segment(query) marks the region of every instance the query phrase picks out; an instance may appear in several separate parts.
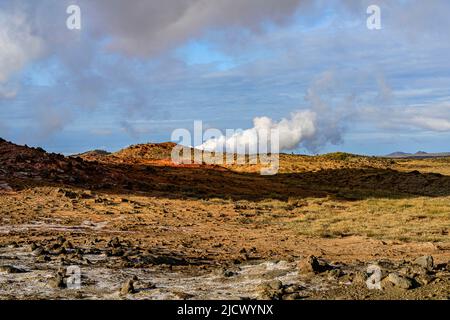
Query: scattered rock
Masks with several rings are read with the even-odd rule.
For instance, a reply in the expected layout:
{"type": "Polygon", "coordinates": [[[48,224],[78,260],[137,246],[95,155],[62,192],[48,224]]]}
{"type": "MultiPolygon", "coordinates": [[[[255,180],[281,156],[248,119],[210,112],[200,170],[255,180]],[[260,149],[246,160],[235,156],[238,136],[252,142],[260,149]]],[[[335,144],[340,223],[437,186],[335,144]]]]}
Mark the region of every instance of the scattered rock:
{"type": "Polygon", "coordinates": [[[3,265],[5,266],[0,266],[0,273],[14,274],[21,273],[25,273],[26,271],[26,270],[12,266],[8,265],[3,265]]]}
{"type": "Polygon", "coordinates": [[[309,256],[305,259],[301,260],[298,265],[298,270],[301,274],[320,273],[332,269],[329,265],[324,262],[319,261],[315,256],[311,255],[312,256],[309,256]]]}
{"type": "Polygon", "coordinates": [[[41,255],[37,257],[36,260],[37,263],[43,263],[47,262],[51,260],[51,257],[47,255],[41,255]]]}
{"type": "Polygon", "coordinates": [[[67,287],[66,286],[64,275],[60,272],[58,272],[54,278],[50,279],[48,283],[51,288],[59,289],[63,289],[67,287]]]}
{"type": "Polygon", "coordinates": [[[302,296],[297,292],[294,293],[283,295],[282,299],[285,300],[298,300],[302,298],[302,296]]]}
{"type": "Polygon", "coordinates": [[[156,265],[168,265],[173,266],[184,265],[188,265],[188,262],[183,258],[176,257],[172,256],[160,255],[161,256],[151,254],[142,259],[147,263],[153,264],[156,265]]]}
{"type": "Polygon", "coordinates": [[[60,247],[53,251],[51,251],[51,254],[56,255],[62,255],[66,254],[66,250],[62,247],[60,247]]]}
{"type": "Polygon", "coordinates": [[[405,277],[399,276],[398,274],[394,273],[390,273],[387,278],[388,282],[389,281],[396,287],[407,290],[412,288],[413,286],[413,284],[411,280],[405,277]]]}
{"type": "Polygon", "coordinates": [[[337,269],[332,269],[328,271],[327,270],[327,274],[329,279],[337,279],[343,275],[343,273],[340,269],[336,268],[337,269]]]}
{"type": "Polygon", "coordinates": [[[428,255],[417,258],[418,259],[414,260],[414,263],[424,268],[429,271],[432,271],[434,266],[434,261],[432,256],[428,255]]]}
{"type": "Polygon", "coordinates": [[[366,284],[366,282],[368,278],[368,276],[366,272],[358,271],[354,276],[353,281],[354,283],[359,284],[366,284]]]}
{"type": "Polygon", "coordinates": [[[85,199],[84,200],[88,199],[92,199],[96,196],[89,190],[87,191],[86,191],[80,194],[81,199],[85,199]]]}
{"type": "Polygon", "coordinates": [[[38,247],[34,242],[30,244],[29,249],[31,252],[32,252],[38,248],[38,247]]]}
{"type": "Polygon", "coordinates": [[[216,274],[219,276],[228,278],[231,277],[238,275],[239,271],[242,270],[238,267],[236,266],[233,266],[225,268],[225,267],[217,269],[216,274]]]}
{"type": "Polygon", "coordinates": [[[229,278],[227,277],[231,277],[237,275],[237,273],[230,270],[224,270],[223,272],[223,276],[229,278]]]}
{"type": "Polygon", "coordinates": [[[421,285],[427,285],[436,279],[435,278],[435,277],[431,275],[427,274],[421,274],[423,275],[419,275],[416,279],[421,285]]]}
{"type": "Polygon", "coordinates": [[[279,290],[283,288],[283,285],[281,281],[279,280],[272,280],[274,281],[267,282],[266,285],[271,288],[275,290],[279,290]]]}
{"type": "Polygon", "coordinates": [[[292,284],[284,287],[283,292],[285,294],[290,294],[295,293],[297,292],[306,289],[302,286],[297,284],[292,284]]]}
{"type": "Polygon", "coordinates": [[[37,247],[36,249],[32,251],[32,254],[36,256],[46,255],[44,254],[48,253],[41,247],[37,247]]]}
{"type": "Polygon", "coordinates": [[[427,269],[419,265],[413,264],[413,265],[406,267],[400,270],[400,272],[401,274],[411,278],[415,278],[415,277],[423,275],[427,275],[428,271],[427,269]]]}
{"type": "Polygon", "coordinates": [[[287,269],[276,269],[272,270],[269,270],[265,272],[261,275],[263,279],[272,279],[282,277],[291,272],[291,270],[287,269]]]}
{"type": "Polygon", "coordinates": [[[122,286],[120,292],[123,295],[131,294],[135,293],[134,282],[132,279],[128,279],[122,286]]]}
{"type": "Polygon", "coordinates": [[[116,248],[121,246],[121,245],[120,241],[118,237],[116,237],[112,238],[108,243],[108,246],[111,247],[112,247],[116,248]]]}
{"type": "Polygon", "coordinates": [[[76,199],[78,198],[78,194],[75,192],[68,190],[60,190],[60,193],[64,194],[62,195],[70,199],[76,199]]]}
{"type": "Polygon", "coordinates": [[[279,300],[282,298],[283,292],[283,285],[281,281],[277,280],[273,280],[262,284],[257,288],[258,290],[258,298],[262,300],[279,300]]]}
{"type": "Polygon", "coordinates": [[[67,241],[66,238],[65,238],[62,236],[58,236],[56,240],[56,243],[61,246],[62,245],[67,241]]]}
{"type": "Polygon", "coordinates": [[[107,252],[108,257],[109,256],[112,256],[116,257],[123,256],[125,252],[123,252],[125,251],[119,248],[113,248],[113,249],[107,252]]]}
{"type": "Polygon", "coordinates": [[[179,299],[183,300],[187,300],[192,298],[195,296],[191,294],[184,292],[176,291],[171,293],[173,294],[173,295],[179,299]]]}
{"type": "Polygon", "coordinates": [[[69,241],[68,240],[64,242],[62,246],[63,248],[67,250],[69,249],[73,249],[73,244],[69,241]]]}

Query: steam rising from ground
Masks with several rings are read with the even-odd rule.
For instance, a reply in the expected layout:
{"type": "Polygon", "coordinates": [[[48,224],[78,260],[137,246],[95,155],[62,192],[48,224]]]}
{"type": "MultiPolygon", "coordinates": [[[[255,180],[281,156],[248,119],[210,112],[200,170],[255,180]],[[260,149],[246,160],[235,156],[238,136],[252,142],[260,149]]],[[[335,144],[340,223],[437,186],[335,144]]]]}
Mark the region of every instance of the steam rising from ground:
{"type": "Polygon", "coordinates": [[[313,153],[317,153],[321,148],[330,143],[336,145],[341,143],[346,121],[350,119],[355,110],[354,100],[352,96],[338,99],[332,95],[339,83],[334,72],[328,71],[317,76],[305,94],[305,99],[308,103],[306,109],[293,112],[289,118],[284,118],[277,122],[268,117],[260,117],[254,118],[252,128],[237,132],[230,135],[217,135],[208,139],[202,144],[196,147],[201,150],[223,152],[225,147],[226,152],[247,153],[267,152],[261,149],[261,140],[266,139],[270,130],[277,130],[279,141],[278,150],[272,150],[270,143],[267,150],[274,152],[292,150],[302,147],[313,153]]]}
{"type": "Polygon", "coordinates": [[[296,148],[302,141],[313,138],[316,133],[316,113],[308,110],[306,111],[300,111],[293,113],[289,119],[283,118],[278,123],[267,117],[258,117],[253,120],[254,125],[253,128],[237,132],[229,136],[219,136],[208,140],[197,148],[203,150],[221,152],[225,150],[258,150],[262,152],[267,150],[260,150],[259,142],[263,139],[271,140],[268,136],[272,129],[279,133],[279,150],[288,150],[296,148]]]}

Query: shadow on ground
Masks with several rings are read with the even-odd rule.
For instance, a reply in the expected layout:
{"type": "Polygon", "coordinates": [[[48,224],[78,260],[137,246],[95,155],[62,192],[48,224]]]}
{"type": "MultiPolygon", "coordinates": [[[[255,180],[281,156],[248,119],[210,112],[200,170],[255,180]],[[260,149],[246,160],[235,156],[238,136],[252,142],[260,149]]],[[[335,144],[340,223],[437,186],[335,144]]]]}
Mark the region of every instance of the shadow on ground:
{"type": "Polygon", "coordinates": [[[95,165],[87,162],[88,170],[101,172],[101,176],[93,174],[86,177],[73,177],[69,180],[60,179],[56,182],[46,178],[40,179],[31,178],[9,179],[10,184],[17,188],[22,188],[35,185],[69,185],[81,188],[112,193],[144,193],[151,196],[180,199],[190,198],[207,200],[213,198],[236,200],[258,201],[266,199],[275,199],[286,201],[290,198],[323,197],[329,196],[343,200],[359,200],[369,198],[393,198],[397,199],[424,196],[436,197],[450,195],[450,177],[436,173],[402,172],[390,169],[370,168],[357,169],[353,168],[331,169],[300,173],[281,173],[274,176],[262,176],[256,173],[238,173],[233,171],[211,167],[164,167],[160,166],[95,163],[96,168],[91,170],[90,165],[95,165]]]}

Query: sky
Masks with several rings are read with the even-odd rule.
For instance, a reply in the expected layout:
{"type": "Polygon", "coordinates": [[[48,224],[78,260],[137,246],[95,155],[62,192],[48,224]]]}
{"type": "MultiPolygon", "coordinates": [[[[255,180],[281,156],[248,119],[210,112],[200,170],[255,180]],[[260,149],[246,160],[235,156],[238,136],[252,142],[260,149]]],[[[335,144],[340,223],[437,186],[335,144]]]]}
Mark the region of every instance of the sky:
{"type": "Polygon", "coordinates": [[[169,141],[174,130],[180,128],[192,129],[195,120],[202,120],[204,128],[245,129],[253,127],[255,118],[268,117],[275,122],[293,118],[307,110],[314,111],[316,131],[313,135],[284,151],[312,154],[339,151],[381,156],[395,151],[414,152],[421,150],[429,152],[450,151],[450,21],[450,2],[445,0],[351,1],[339,0],[128,0],[0,0],[0,137],[16,143],[42,147],[48,151],[69,154],[95,149],[115,151],[132,144],[169,141]],[[68,5],[78,5],[81,11],[81,29],[69,30],[65,24],[69,16],[66,11],[68,5]],[[381,11],[381,30],[368,30],[367,23],[369,5],[378,5],[381,11]]]}

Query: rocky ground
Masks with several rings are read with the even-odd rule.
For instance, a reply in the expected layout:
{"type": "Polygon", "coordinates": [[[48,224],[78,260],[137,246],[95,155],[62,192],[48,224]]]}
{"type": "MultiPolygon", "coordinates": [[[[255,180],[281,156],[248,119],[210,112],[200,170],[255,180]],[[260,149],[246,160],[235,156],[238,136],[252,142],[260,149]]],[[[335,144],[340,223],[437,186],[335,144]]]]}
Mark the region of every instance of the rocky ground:
{"type": "MultiPolygon", "coordinates": [[[[3,299],[177,299],[279,299],[287,300],[310,299],[450,299],[450,264],[434,264],[432,256],[423,256],[411,261],[403,261],[395,262],[383,259],[366,262],[345,263],[339,262],[330,262],[310,256],[295,261],[277,260],[256,260],[218,266],[208,266],[181,258],[171,254],[164,255],[132,246],[115,238],[108,241],[99,241],[94,245],[74,246],[62,237],[52,241],[44,241],[25,246],[5,246],[0,249],[1,264],[0,269],[0,294],[3,299]],[[373,275],[367,272],[369,265],[380,269],[379,287],[367,285],[373,275]],[[80,287],[74,287],[74,266],[79,271],[80,287]]],[[[376,278],[372,284],[378,285],[376,278]]]]}
{"type": "Polygon", "coordinates": [[[397,162],[365,158],[329,157],[320,162],[321,168],[313,161],[286,156],[281,163],[286,173],[273,177],[262,177],[249,172],[237,172],[230,168],[169,166],[162,157],[136,157],[136,148],[123,152],[126,156],[91,153],[70,158],[0,141],[0,299],[341,299],[450,299],[450,244],[448,232],[450,222],[448,176],[426,167],[426,174],[400,170],[397,162]]]}
{"type": "Polygon", "coordinates": [[[78,189],[64,189],[56,187],[38,187],[2,195],[0,235],[0,297],[8,299],[12,298],[29,299],[33,298],[144,299],[333,299],[448,299],[450,294],[450,247],[445,242],[405,243],[392,241],[387,242],[356,236],[335,239],[300,237],[281,224],[270,225],[241,224],[241,216],[233,204],[216,200],[212,202],[193,200],[163,200],[157,197],[99,194],[78,189]],[[382,271],[381,290],[368,288],[366,283],[370,265],[378,265],[382,271]],[[81,287],[77,289],[67,288],[67,268],[78,267],[81,275],[81,287]],[[430,257],[415,259],[431,252],[436,259],[430,257]]]}

